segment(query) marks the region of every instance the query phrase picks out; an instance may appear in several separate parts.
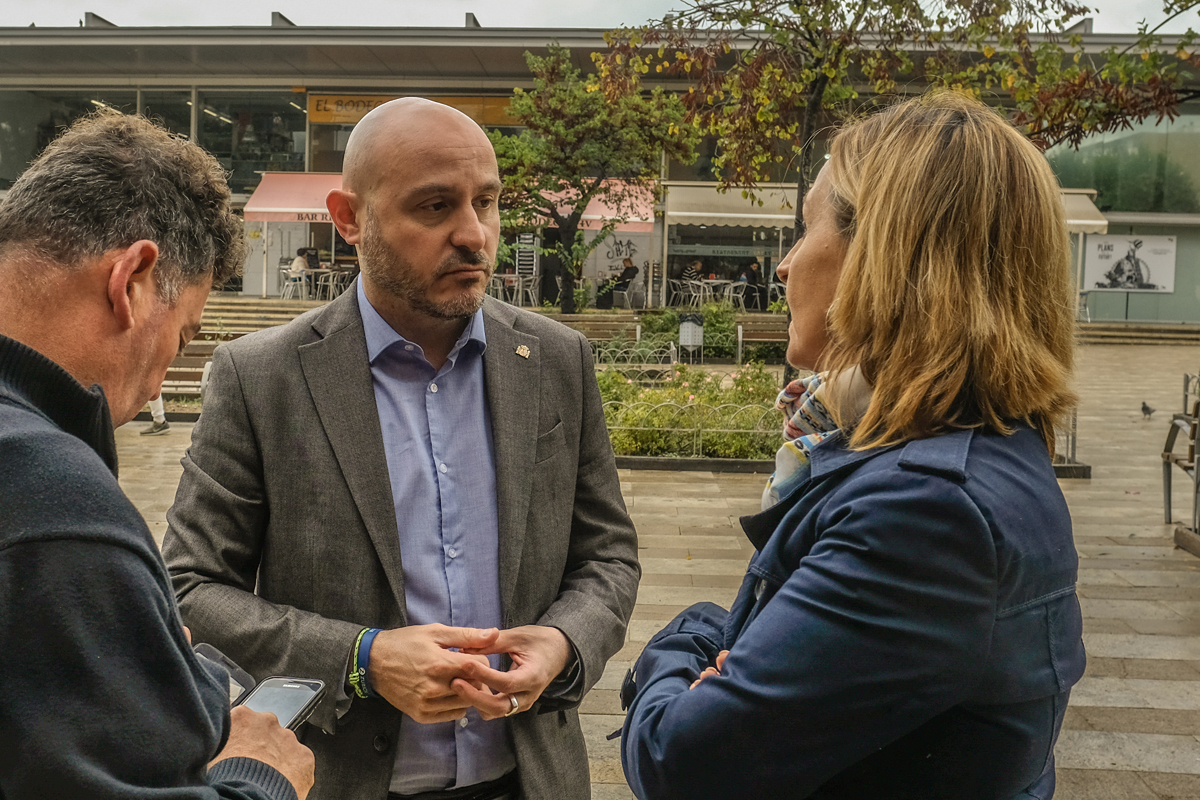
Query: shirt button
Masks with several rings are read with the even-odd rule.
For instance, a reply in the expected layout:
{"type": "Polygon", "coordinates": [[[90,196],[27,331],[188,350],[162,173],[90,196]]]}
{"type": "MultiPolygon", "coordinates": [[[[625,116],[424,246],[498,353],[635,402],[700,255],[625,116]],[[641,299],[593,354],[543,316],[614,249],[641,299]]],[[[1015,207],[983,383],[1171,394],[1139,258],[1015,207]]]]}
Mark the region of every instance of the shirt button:
{"type": "Polygon", "coordinates": [[[450,558],[455,558],[457,554],[456,548],[450,547],[452,548],[448,548],[447,553],[450,558]]]}
{"type": "Polygon", "coordinates": [[[434,383],[430,385],[430,390],[432,393],[436,393],[438,391],[438,387],[436,383],[434,383]]]}
{"type": "Polygon", "coordinates": [[[465,716],[459,720],[459,726],[463,728],[467,727],[468,723],[468,718],[465,716]]]}
{"type": "Polygon", "coordinates": [[[403,348],[407,351],[413,351],[414,347],[413,345],[409,344],[407,345],[403,348]]]}
{"type": "Polygon", "coordinates": [[[448,471],[448,466],[443,463],[439,465],[439,471],[444,474],[448,471]]]}

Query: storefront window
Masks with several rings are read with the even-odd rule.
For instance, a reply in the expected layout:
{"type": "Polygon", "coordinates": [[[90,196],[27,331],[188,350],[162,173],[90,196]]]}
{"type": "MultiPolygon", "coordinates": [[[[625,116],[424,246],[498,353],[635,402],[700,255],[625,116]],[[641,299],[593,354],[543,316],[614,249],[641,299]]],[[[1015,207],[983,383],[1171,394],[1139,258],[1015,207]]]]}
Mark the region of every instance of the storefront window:
{"type": "Polygon", "coordinates": [[[230,187],[234,193],[250,193],[259,184],[261,171],[304,171],[305,125],[304,94],[261,92],[202,92],[198,128],[199,144],[214,155],[231,172],[230,187]]]}
{"type": "Polygon", "coordinates": [[[142,112],[144,116],[174,133],[189,137],[191,128],[191,91],[153,91],[147,90],[142,92],[142,112]]]}
{"type": "Polygon", "coordinates": [[[757,260],[763,268],[763,274],[773,275],[773,269],[792,246],[792,229],[706,225],[669,225],[668,230],[668,276],[679,279],[687,263],[698,260],[702,263],[702,276],[720,279],[735,279],[742,268],[757,260]]]}
{"type": "Polygon", "coordinates": [[[312,126],[313,145],[311,170],[315,172],[342,172],[345,151],[349,136],[354,126],[349,124],[334,125],[326,124],[317,125],[312,126]]]}
{"type": "Polygon", "coordinates": [[[1096,204],[1101,211],[1174,213],[1200,213],[1200,104],[1188,103],[1181,107],[1182,113],[1177,119],[1156,124],[1153,118],[1126,130],[1088,138],[1077,151],[1063,144],[1048,151],[1047,156],[1063,187],[1097,189],[1096,204]]]}
{"type": "Polygon", "coordinates": [[[42,150],[64,129],[77,119],[101,107],[110,107],[128,113],[136,112],[136,91],[110,91],[101,89],[86,91],[0,91],[0,189],[7,189],[42,150]]]}

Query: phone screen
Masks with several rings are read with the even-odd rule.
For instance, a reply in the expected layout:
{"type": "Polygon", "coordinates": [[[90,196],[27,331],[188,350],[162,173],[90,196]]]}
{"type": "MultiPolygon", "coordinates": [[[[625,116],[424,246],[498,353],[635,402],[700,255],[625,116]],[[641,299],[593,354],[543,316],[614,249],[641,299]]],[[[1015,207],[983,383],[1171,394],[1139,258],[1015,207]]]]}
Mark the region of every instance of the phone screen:
{"type": "Polygon", "coordinates": [[[258,685],[242,704],[255,711],[274,713],[283,727],[292,727],[302,721],[296,718],[311,710],[313,700],[320,695],[323,685],[322,681],[281,678],[269,678],[258,685]]]}

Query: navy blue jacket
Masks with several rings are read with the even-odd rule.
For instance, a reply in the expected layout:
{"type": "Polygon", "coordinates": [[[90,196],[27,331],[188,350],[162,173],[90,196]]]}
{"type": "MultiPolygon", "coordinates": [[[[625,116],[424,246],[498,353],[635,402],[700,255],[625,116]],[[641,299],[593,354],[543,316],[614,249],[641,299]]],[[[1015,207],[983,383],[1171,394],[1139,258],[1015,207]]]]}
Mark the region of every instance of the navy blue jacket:
{"type": "Polygon", "coordinates": [[[108,406],[98,385],[87,390],[62,368],[21,343],[0,335],[0,800],[59,798],[118,800],[295,800],[296,792],[283,775],[265,763],[247,758],[226,758],[209,771],[207,765],[226,742],[229,731],[228,675],[203,668],[186,640],[165,567],[146,524],[118,486],[116,448],[108,406]]]}
{"type": "Polygon", "coordinates": [[[622,693],[630,706],[624,729],[623,763],[630,785],[642,800],[728,798],[960,798],[972,800],[1051,797],[1054,788],[1053,751],[1071,687],[1084,673],[1081,615],[1074,588],[1077,566],[1069,515],[1045,447],[1034,431],[1023,427],[1010,436],[965,431],[864,452],[847,451],[837,436],[814,448],[811,478],[769,511],[741,520],[757,550],[731,611],[706,603],[687,610],[648,643],[622,693]],[[687,687],[723,648],[731,650],[721,675],[687,687]]]}

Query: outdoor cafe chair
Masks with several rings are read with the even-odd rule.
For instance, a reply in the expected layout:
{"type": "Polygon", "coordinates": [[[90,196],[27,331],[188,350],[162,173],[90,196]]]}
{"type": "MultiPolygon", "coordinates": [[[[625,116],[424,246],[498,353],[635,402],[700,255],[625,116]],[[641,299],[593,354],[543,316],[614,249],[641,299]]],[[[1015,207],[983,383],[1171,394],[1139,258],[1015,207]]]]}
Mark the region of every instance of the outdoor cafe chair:
{"type": "Polygon", "coordinates": [[[304,275],[293,275],[288,268],[280,267],[281,285],[281,290],[280,299],[291,299],[295,297],[298,289],[303,292],[304,275]]]}
{"type": "Polygon", "coordinates": [[[736,282],[731,284],[727,291],[727,297],[735,306],[744,312],[746,311],[745,294],[750,285],[746,282],[736,282]]]}

